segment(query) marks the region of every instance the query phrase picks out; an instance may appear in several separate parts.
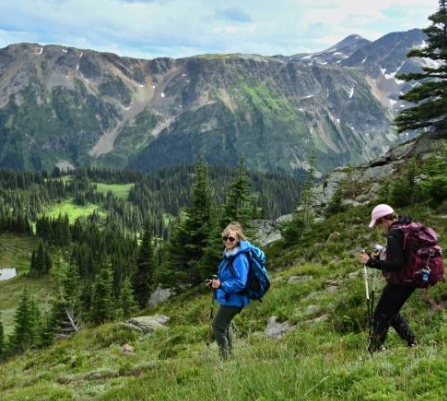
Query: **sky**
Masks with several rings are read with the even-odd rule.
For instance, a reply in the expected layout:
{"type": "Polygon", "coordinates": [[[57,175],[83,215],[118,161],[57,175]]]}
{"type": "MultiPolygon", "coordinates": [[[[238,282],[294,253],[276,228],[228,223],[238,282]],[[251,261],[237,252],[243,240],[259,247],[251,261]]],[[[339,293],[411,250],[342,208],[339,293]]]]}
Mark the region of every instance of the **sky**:
{"type": "Polygon", "coordinates": [[[0,0],[0,48],[16,43],[26,42],[44,45],[51,44],[113,53],[123,56],[150,59],[158,57],[169,57],[178,58],[210,53],[219,54],[238,53],[268,55],[287,55],[322,51],[331,47],[351,34],[357,34],[369,40],[375,40],[388,33],[430,26],[429,16],[438,10],[438,0],[0,0]]]}

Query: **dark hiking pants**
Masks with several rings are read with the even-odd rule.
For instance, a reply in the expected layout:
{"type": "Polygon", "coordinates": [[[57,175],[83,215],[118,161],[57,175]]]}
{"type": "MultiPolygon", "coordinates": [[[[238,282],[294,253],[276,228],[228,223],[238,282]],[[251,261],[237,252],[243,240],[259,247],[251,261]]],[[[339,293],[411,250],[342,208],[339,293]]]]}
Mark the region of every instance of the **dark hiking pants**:
{"type": "Polygon", "coordinates": [[[370,339],[370,343],[368,349],[371,353],[378,350],[385,340],[390,326],[393,327],[400,337],[406,341],[409,346],[413,345],[415,341],[415,335],[404,318],[399,313],[405,302],[415,290],[415,288],[396,284],[386,284],[374,312],[373,321],[373,330],[370,339]]]}
{"type": "Polygon", "coordinates": [[[222,357],[226,358],[232,354],[233,344],[233,335],[231,325],[232,319],[243,309],[239,307],[225,306],[220,305],[215,317],[213,320],[212,324],[214,336],[216,340],[219,347],[219,351],[222,357]]]}

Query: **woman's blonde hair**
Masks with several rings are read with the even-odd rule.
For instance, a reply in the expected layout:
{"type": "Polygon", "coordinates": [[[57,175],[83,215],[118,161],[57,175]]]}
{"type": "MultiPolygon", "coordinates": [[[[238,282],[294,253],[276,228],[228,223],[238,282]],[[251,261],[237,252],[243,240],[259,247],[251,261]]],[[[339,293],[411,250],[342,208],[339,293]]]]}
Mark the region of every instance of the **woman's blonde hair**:
{"type": "Polygon", "coordinates": [[[223,236],[228,236],[230,232],[235,232],[239,240],[247,240],[247,239],[242,230],[242,227],[240,223],[235,221],[236,222],[232,222],[225,227],[221,234],[223,236]]]}

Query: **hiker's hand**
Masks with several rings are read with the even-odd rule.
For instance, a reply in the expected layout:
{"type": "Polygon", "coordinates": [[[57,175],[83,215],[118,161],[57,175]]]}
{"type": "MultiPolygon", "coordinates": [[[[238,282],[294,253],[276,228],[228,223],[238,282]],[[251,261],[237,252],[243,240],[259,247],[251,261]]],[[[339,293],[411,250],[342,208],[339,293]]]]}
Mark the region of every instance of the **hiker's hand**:
{"type": "Polygon", "coordinates": [[[221,285],[221,283],[219,279],[213,279],[211,283],[212,288],[215,289],[219,288],[221,285]]]}
{"type": "Polygon", "coordinates": [[[359,255],[359,259],[361,263],[365,265],[369,261],[370,257],[367,253],[362,253],[359,255]]]}

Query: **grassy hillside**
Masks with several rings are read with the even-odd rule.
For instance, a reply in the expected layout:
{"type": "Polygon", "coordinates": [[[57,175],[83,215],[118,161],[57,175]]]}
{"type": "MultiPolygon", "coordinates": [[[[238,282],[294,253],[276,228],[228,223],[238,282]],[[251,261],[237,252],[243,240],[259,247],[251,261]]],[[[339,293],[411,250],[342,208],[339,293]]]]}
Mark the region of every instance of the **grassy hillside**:
{"type": "MultiPolygon", "coordinates": [[[[235,319],[237,336],[234,359],[224,362],[218,358],[215,343],[208,346],[211,295],[206,288],[190,289],[154,309],[145,311],[147,315],[159,313],[171,318],[166,327],[149,336],[137,333],[119,324],[109,324],[79,332],[73,338],[59,341],[49,349],[32,351],[0,365],[2,400],[215,400],[431,400],[444,400],[446,392],[447,318],[444,305],[447,300],[445,283],[431,289],[430,296],[436,307],[425,299],[423,291],[417,291],[402,311],[416,332],[418,345],[411,349],[406,348],[394,332],[390,331],[385,351],[371,357],[366,351],[366,308],[363,272],[356,258],[357,251],[383,239],[376,232],[366,229],[370,207],[357,207],[344,214],[339,214],[312,227],[311,234],[298,245],[288,246],[279,240],[266,250],[274,284],[262,303],[254,302],[235,319]],[[294,328],[281,338],[269,338],[265,332],[268,319],[273,316],[294,328]],[[334,231],[340,233],[336,241],[327,240],[334,231]],[[133,346],[131,353],[121,349],[125,343],[133,346]]],[[[403,210],[434,226],[442,235],[447,231],[447,219],[423,207],[403,210]]],[[[377,295],[383,284],[382,277],[377,277],[377,295]]],[[[444,234],[442,245],[447,246],[444,234]]]]}

